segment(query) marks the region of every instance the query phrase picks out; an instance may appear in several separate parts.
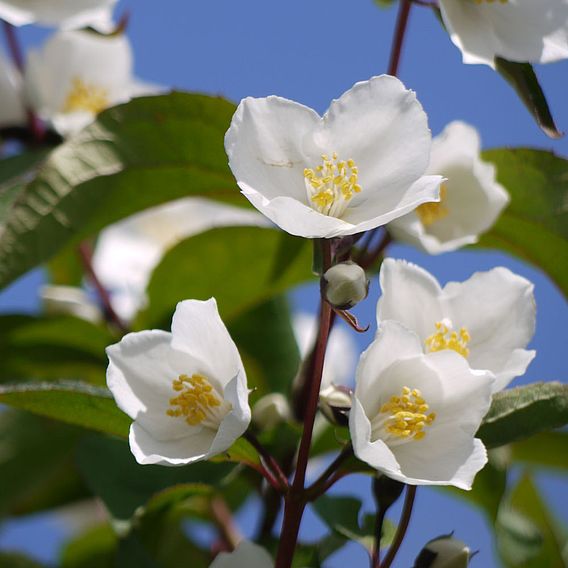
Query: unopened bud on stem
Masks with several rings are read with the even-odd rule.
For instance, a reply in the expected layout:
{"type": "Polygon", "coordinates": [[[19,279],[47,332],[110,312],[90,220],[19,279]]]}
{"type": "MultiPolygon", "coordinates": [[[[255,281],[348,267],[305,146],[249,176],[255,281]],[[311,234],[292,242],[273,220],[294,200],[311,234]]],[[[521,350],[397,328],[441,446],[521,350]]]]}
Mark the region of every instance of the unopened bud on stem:
{"type": "Polygon", "coordinates": [[[331,385],[320,391],[319,397],[319,405],[320,409],[327,419],[333,424],[341,426],[348,426],[349,414],[352,404],[352,392],[349,388],[342,386],[331,385]]]}
{"type": "Polygon", "coordinates": [[[463,541],[454,538],[451,534],[439,537],[428,542],[417,557],[413,568],[467,568],[470,559],[472,555],[469,549],[463,541]]]}
{"type": "Polygon", "coordinates": [[[347,261],[331,267],[323,275],[321,284],[324,297],[334,307],[341,310],[347,310],[366,298],[368,292],[369,282],[364,271],[360,266],[353,262],[347,261]]]}
{"type": "Polygon", "coordinates": [[[288,401],[285,396],[279,393],[271,393],[261,398],[254,406],[252,412],[252,420],[259,428],[266,429],[270,429],[290,419],[291,413],[288,401]]]}

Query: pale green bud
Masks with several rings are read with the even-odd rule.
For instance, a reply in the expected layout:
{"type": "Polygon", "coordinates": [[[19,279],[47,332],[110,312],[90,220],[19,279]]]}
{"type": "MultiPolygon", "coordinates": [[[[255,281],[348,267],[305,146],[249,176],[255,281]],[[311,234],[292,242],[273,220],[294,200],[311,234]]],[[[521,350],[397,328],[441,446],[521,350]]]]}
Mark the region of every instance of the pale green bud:
{"type": "Polygon", "coordinates": [[[252,420],[260,429],[270,429],[285,421],[289,420],[291,416],[291,411],[288,401],[285,396],[279,393],[271,393],[259,399],[252,409],[252,420]]]}
{"type": "Polygon", "coordinates": [[[426,544],[415,561],[414,568],[467,568],[471,557],[471,552],[464,542],[455,538],[451,535],[445,535],[432,540],[426,544]]]}
{"type": "Polygon", "coordinates": [[[333,266],[327,270],[323,276],[322,285],[325,297],[330,304],[336,308],[344,310],[351,308],[366,297],[368,292],[369,282],[363,269],[354,262],[348,261],[333,266]]]}

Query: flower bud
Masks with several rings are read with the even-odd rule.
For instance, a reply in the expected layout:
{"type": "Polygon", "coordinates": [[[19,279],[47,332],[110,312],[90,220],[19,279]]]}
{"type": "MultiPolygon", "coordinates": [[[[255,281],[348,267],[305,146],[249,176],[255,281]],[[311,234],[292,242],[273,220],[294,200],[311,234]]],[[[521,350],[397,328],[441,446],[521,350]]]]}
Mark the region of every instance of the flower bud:
{"type": "Polygon", "coordinates": [[[348,426],[348,421],[349,413],[352,403],[352,392],[349,388],[342,386],[330,385],[320,391],[319,398],[319,405],[320,409],[327,419],[333,424],[341,426],[348,426]]]}
{"type": "Polygon", "coordinates": [[[333,266],[326,271],[322,279],[322,287],[325,297],[330,304],[338,309],[344,310],[349,309],[367,297],[369,283],[364,270],[354,262],[348,261],[333,266]]]}
{"type": "Polygon", "coordinates": [[[455,539],[451,534],[436,538],[428,542],[415,560],[414,568],[467,568],[471,555],[470,550],[461,540],[455,539]]]}
{"type": "Polygon", "coordinates": [[[291,413],[288,401],[285,396],[279,393],[271,393],[261,398],[254,406],[252,410],[252,420],[260,429],[270,429],[281,423],[290,419],[291,413]]]}

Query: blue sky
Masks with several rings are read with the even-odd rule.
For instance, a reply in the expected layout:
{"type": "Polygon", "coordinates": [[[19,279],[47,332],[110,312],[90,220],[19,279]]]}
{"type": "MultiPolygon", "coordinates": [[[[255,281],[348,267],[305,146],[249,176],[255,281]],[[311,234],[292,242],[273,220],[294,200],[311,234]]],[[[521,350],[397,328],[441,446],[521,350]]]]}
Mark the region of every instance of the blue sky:
{"type": "MultiPolygon", "coordinates": [[[[146,80],[182,89],[223,95],[235,101],[247,96],[279,95],[302,102],[320,112],[355,82],[386,71],[396,9],[380,10],[369,0],[322,0],[282,2],[213,0],[198,3],[182,0],[119,2],[118,14],[128,9],[131,15],[129,30],[135,53],[137,76],[146,80]]],[[[508,85],[487,66],[463,66],[460,54],[429,10],[414,6],[399,75],[407,87],[415,90],[429,117],[432,134],[437,134],[448,122],[460,118],[478,127],[485,147],[528,146],[549,149],[567,156],[568,140],[552,141],[542,134],[508,85]]],[[[563,357],[568,316],[565,300],[542,273],[503,254],[466,251],[431,257],[397,245],[390,252],[395,257],[408,259],[425,267],[443,282],[468,278],[473,272],[503,265],[534,281],[538,309],[537,332],[532,345],[539,353],[526,374],[517,384],[539,380],[566,380],[563,357]]],[[[438,490],[420,489],[414,519],[396,565],[409,567],[420,546],[432,537],[455,530],[457,535],[480,552],[472,566],[492,568],[495,564],[488,531],[480,514],[438,490]]],[[[560,128],[568,129],[568,106],[565,101],[568,84],[568,61],[536,68],[560,128]]],[[[0,295],[0,311],[30,310],[37,306],[37,287],[42,275],[36,273],[24,278],[0,295]]],[[[540,483],[558,515],[568,522],[567,483],[549,474],[540,483]]],[[[33,527],[35,553],[51,556],[61,530],[40,519],[33,527]]],[[[365,566],[365,555],[353,544],[330,560],[329,568],[340,568],[345,562],[365,566]]],[[[337,492],[359,494],[371,510],[367,480],[348,479],[337,485],[337,492]]],[[[291,295],[294,307],[313,312],[317,304],[315,288],[303,288],[291,295]]],[[[20,532],[18,525],[10,525],[0,536],[0,547],[30,542],[29,533],[20,532]]],[[[357,312],[362,322],[373,322],[378,283],[372,284],[370,296],[357,312]]],[[[37,44],[47,33],[27,27],[21,34],[27,44],[37,44]]],[[[313,537],[321,532],[321,526],[311,514],[306,515],[305,534],[313,537]]],[[[254,503],[241,514],[244,525],[251,524],[254,503]]],[[[372,340],[370,334],[357,337],[361,351],[372,340]]]]}

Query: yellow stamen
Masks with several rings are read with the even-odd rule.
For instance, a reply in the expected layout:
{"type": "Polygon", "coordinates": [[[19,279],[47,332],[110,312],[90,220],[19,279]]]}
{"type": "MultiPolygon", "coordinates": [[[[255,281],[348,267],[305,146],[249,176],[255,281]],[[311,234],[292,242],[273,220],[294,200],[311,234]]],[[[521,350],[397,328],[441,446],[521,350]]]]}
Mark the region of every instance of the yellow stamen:
{"type": "Polygon", "coordinates": [[[406,386],[403,388],[400,396],[392,396],[389,401],[381,406],[380,413],[389,415],[384,425],[387,432],[399,438],[406,439],[420,440],[424,438],[426,434],[424,428],[431,425],[436,418],[436,413],[432,412],[428,413],[429,407],[418,389],[411,389],[406,386]]]}
{"type": "Polygon", "coordinates": [[[331,157],[322,153],[322,164],[313,169],[305,168],[304,173],[305,183],[309,199],[317,211],[326,215],[338,217],[342,214],[355,193],[359,193],[362,189],[358,182],[358,169],[353,159],[342,161],[338,159],[338,155],[334,152],[331,157]]]}
{"type": "Polygon", "coordinates": [[[213,423],[217,422],[219,417],[219,412],[222,406],[227,404],[220,397],[207,378],[201,375],[197,374],[190,376],[183,374],[176,379],[172,381],[172,389],[179,394],[169,400],[170,407],[166,412],[167,415],[173,417],[183,417],[188,424],[192,426],[196,426],[204,422],[213,423]]]}
{"type": "Polygon", "coordinates": [[[67,113],[81,111],[91,112],[96,114],[108,107],[110,103],[107,89],[91,84],[86,83],[79,76],[72,79],[72,87],[67,96],[61,111],[67,113]]]}
{"type": "Polygon", "coordinates": [[[431,202],[422,204],[416,208],[416,212],[424,226],[428,226],[442,219],[448,215],[449,211],[446,204],[447,191],[447,187],[444,182],[440,187],[440,202],[431,202]]]}
{"type": "Polygon", "coordinates": [[[440,351],[446,349],[452,349],[467,359],[469,354],[469,350],[467,346],[471,339],[471,336],[465,327],[461,327],[459,332],[451,330],[444,322],[435,322],[436,332],[431,335],[425,340],[425,344],[428,351],[433,352],[440,351]]]}

